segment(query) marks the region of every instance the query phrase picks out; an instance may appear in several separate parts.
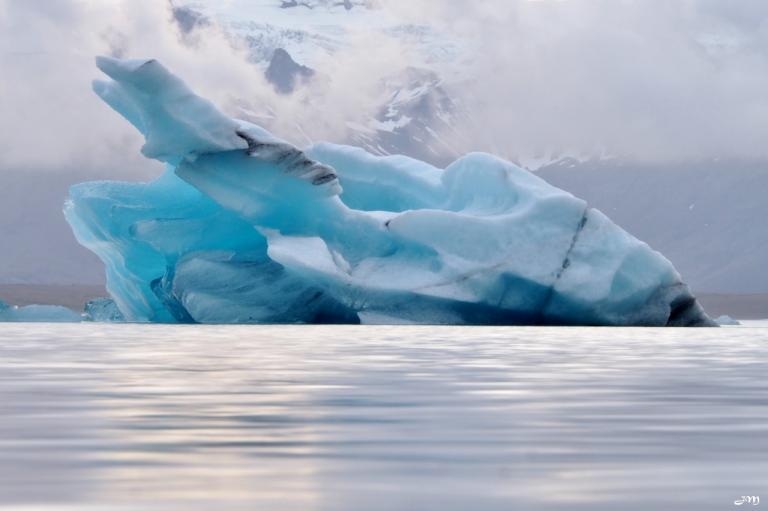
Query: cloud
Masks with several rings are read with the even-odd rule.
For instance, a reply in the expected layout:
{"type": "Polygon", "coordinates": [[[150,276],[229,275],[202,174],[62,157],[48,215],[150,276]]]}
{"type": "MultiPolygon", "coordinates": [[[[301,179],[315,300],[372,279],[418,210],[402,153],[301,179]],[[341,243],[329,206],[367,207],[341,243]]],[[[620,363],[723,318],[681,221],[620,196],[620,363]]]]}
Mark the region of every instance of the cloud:
{"type": "Polygon", "coordinates": [[[354,29],[349,31],[345,39],[349,44],[333,54],[322,53],[311,63],[319,72],[307,86],[298,89],[294,94],[270,99],[277,119],[270,127],[284,137],[297,143],[326,140],[342,143],[349,135],[349,125],[367,125],[385,103],[392,91],[385,88],[384,79],[402,73],[410,64],[409,52],[413,51],[395,38],[380,33],[354,29]],[[298,128],[305,136],[305,140],[297,139],[295,134],[298,128]]]}
{"type": "Polygon", "coordinates": [[[173,22],[169,3],[155,0],[114,0],[110,1],[54,0],[31,2],[0,0],[0,64],[3,70],[0,95],[0,168],[26,168],[60,170],[78,166],[112,165],[119,168],[130,164],[136,167],[136,177],[147,177],[139,167],[158,171],[138,157],[141,138],[131,127],[90,92],[90,81],[99,75],[92,60],[98,54],[110,54],[133,58],[155,57],[189,81],[202,94],[224,104],[235,94],[270,94],[271,90],[259,70],[247,63],[247,55],[214,26],[201,28],[195,35],[195,41],[185,41],[173,22]]]}
{"type": "Polygon", "coordinates": [[[591,152],[603,150],[637,159],[660,161],[716,157],[768,158],[768,96],[767,28],[768,4],[762,1],[684,0],[673,2],[658,0],[491,0],[483,2],[390,0],[389,7],[417,23],[429,23],[465,42],[468,57],[461,65],[466,81],[455,85],[453,94],[466,98],[480,129],[472,131],[477,135],[458,142],[466,149],[492,146],[509,155],[552,151],[591,152]]]}
{"type": "Polygon", "coordinates": [[[95,159],[102,160],[112,147],[138,146],[138,138],[113,121],[111,116],[89,93],[93,53],[109,49],[102,37],[87,21],[107,12],[94,4],[59,1],[27,2],[0,0],[0,62],[3,72],[0,88],[0,172],[10,168],[64,168],[74,165],[87,165],[95,159]]]}
{"type": "MultiPolygon", "coordinates": [[[[555,151],[578,152],[608,151],[615,154],[656,161],[717,156],[767,158],[768,91],[768,4],[761,1],[693,0],[487,0],[479,3],[462,0],[379,0],[382,15],[408,23],[429,25],[465,50],[463,59],[455,63],[447,88],[470,109],[474,122],[452,142],[462,150],[492,150],[511,156],[555,151]]],[[[183,38],[171,18],[168,2],[155,0],[49,0],[38,2],[0,0],[0,112],[0,168],[131,167],[141,178],[158,171],[138,157],[141,137],[88,91],[90,79],[98,76],[91,58],[104,53],[138,58],[157,57],[199,92],[232,113],[244,102],[272,115],[271,125],[280,135],[298,143],[320,139],[343,140],[349,123],[365,124],[383,101],[382,80],[416,61],[410,42],[359,27],[348,27],[350,46],[312,62],[322,77],[292,96],[278,96],[264,80],[262,70],[248,62],[246,51],[212,23],[183,38]]]]}
{"type": "Polygon", "coordinates": [[[138,150],[142,142],[140,136],[90,92],[90,81],[99,75],[93,63],[94,55],[107,54],[128,58],[157,58],[193,88],[231,114],[242,113],[238,106],[247,105],[271,116],[270,127],[296,144],[319,139],[343,140],[349,123],[362,123],[373,116],[383,100],[382,76],[408,66],[407,51],[395,38],[376,33],[366,34],[350,26],[348,40],[352,43],[334,55],[322,56],[315,64],[321,68],[320,78],[293,96],[279,96],[265,80],[263,70],[249,62],[247,48],[213,23],[198,27],[190,34],[182,34],[172,17],[171,2],[157,0],[47,0],[42,2],[0,1],[0,62],[4,77],[0,85],[0,168],[66,169],[75,166],[136,167],[136,178],[158,173],[157,168],[141,161],[138,150]]]}

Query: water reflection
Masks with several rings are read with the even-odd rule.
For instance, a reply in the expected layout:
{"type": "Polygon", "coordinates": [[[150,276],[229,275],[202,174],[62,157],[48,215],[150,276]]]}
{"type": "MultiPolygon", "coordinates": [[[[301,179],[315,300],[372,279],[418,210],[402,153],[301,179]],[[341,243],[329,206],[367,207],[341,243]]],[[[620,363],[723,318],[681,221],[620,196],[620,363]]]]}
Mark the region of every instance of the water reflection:
{"type": "Polygon", "coordinates": [[[742,495],[765,493],[768,476],[768,381],[768,329],[671,330],[434,328],[404,327],[194,327],[101,325],[0,325],[0,509],[361,510],[655,509],[727,509],[742,495]]]}

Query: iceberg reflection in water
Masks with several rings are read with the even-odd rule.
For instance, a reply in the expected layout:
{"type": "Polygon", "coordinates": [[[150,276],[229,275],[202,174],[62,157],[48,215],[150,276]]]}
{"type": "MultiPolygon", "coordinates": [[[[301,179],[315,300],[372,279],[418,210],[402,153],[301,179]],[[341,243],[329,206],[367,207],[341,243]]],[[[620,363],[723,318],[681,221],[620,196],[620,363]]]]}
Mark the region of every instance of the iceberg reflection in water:
{"type": "Polygon", "coordinates": [[[134,325],[6,325],[0,325],[0,509],[317,510],[603,510],[730,509],[742,495],[759,495],[768,479],[768,328],[731,328],[714,330],[553,328],[361,327],[241,327],[134,325]]]}

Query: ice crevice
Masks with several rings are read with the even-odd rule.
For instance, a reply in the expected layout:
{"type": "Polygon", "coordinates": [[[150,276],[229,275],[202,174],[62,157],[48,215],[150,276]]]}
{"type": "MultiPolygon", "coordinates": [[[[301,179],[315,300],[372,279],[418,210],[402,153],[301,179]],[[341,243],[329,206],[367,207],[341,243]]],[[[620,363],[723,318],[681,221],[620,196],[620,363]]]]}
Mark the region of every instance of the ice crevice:
{"type": "Polygon", "coordinates": [[[375,323],[700,326],[713,325],[670,262],[579,199],[508,162],[488,154],[470,153],[443,169],[403,156],[376,157],[359,148],[322,143],[300,149],[251,123],[229,118],[154,60],[132,62],[100,56],[96,64],[110,79],[95,82],[93,91],[145,135],[144,155],[167,163],[164,174],[150,183],[87,182],[72,187],[64,213],[78,240],[105,263],[108,290],[119,312],[104,314],[131,321],[221,323],[375,323]]]}
{"type": "Polygon", "coordinates": [[[561,278],[570,265],[570,257],[578,241],[580,235],[584,229],[588,221],[588,209],[585,208],[576,230],[572,241],[569,247],[561,267],[557,273],[553,287],[561,278]]]}
{"type": "Polygon", "coordinates": [[[539,322],[543,322],[544,320],[543,314],[547,309],[551,300],[555,293],[555,287],[562,278],[564,273],[566,272],[571,264],[571,255],[578,242],[580,236],[588,222],[588,216],[589,208],[585,206],[580,220],[575,230],[572,240],[564,257],[561,265],[557,272],[540,309],[542,314],[540,317],[539,322]]]}
{"type": "Polygon", "coordinates": [[[303,152],[287,143],[281,142],[264,142],[258,140],[242,130],[237,130],[236,134],[248,143],[247,154],[252,157],[272,161],[284,167],[286,173],[293,174],[312,183],[316,186],[323,185],[338,180],[333,169],[307,158],[303,152]]]}

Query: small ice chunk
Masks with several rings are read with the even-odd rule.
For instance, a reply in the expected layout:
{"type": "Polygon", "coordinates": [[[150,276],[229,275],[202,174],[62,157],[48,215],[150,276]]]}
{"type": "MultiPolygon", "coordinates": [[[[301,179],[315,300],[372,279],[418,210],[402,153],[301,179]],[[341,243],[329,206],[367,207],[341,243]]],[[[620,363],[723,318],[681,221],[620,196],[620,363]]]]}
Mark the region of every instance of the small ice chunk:
{"type": "Polygon", "coordinates": [[[740,326],[741,324],[739,321],[727,315],[722,315],[714,320],[718,325],[723,326],[740,326]]]}
{"type": "Polygon", "coordinates": [[[0,301],[0,322],[35,322],[58,323],[73,323],[80,322],[82,319],[80,315],[65,307],[52,305],[30,305],[21,307],[15,306],[10,306],[0,301]]]}
{"type": "Polygon", "coordinates": [[[112,298],[99,298],[86,302],[84,309],[84,320],[89,321],[107,323],[124,322],[125,318],[112,298]]]}

